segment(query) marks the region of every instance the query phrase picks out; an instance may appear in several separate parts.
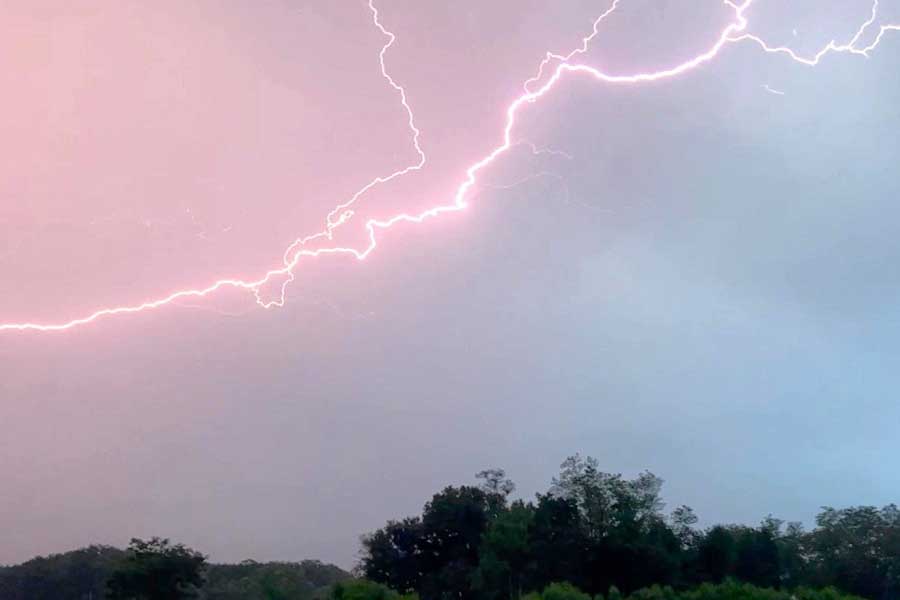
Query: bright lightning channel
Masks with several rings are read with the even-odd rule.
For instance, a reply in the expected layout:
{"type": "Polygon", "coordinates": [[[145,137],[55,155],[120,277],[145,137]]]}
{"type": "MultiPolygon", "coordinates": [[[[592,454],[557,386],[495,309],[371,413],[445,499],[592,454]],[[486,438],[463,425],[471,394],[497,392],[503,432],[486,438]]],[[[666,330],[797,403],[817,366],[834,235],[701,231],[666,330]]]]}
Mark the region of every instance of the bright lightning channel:
{"type": "Polygon", "coordinates": [[[811,56],[804,56],[789,47],[771,45],[756,35],[749,33],[746,13],[755,0],[745,0],[739,3],[723,0],[734,12],[734,19],[719,33],[711,47],[687,61],[661,70],[631,74],[610,74],[586,64],[572,63],[573,59],[586,53],[604,20],[615,12],[622,0],[613,0],[608,8],[594,21],[591,33],[582,39],[582,44],[565,55],[547,52],[535,75],[523,83],[524,92],[506,108],[501,143],[467,169],[451,200],[415,214],[402,213],[385,220],[371,219],[365,223],[368,243],[361,248],[335,246],[307,249],[309,242],[333,239],[334,231],[353,217],[353,206],[372,189],[423,168],[428,160],[420,144],[420,133],[404,87],[395,81],[386,68],[385,56],[396,40],[396,35],[384,27],[374,0],[369,0],[368,5],[374,26],[388,39],[378,54],[382,76],[397,93],[406,116],[417,161],[388,175],[376,177],[327,214],[323,231],[296,240],[286,249],[281,266],[271,269],[255,280],[221,279],[201,288],[180,290],[163,297],[133,305],[101,308],[88,315],[66,321],[46,323],[0,323],[0,331],[28,331],[49,332],[69,330],[110,316],[132,314],[160,308],[180,300],[203,298],[225,288],[243,290],[252,294],[263,309],[284,305],[287,285],[294,280],[295,270],[301,259],[330,255],[348,255],[363,261],[377,248],[380,232],[402,223],[419,223],[445,213],[457,212],[466,208],[468,194],[476,184],[478,175],[514,146],[512,135],[520,109],[539,100],[569,74],[581,74],[609,84],[638,84],[676,77],[712,61],[727,44],[750,42],[769,54],[783,55],[802,65],[815,66],[830,53],[847,53],[867,57],[880,43],[887,32],[900,30],[900,24],[881,24],[869,45],[861,46],[860,41],[878,19],[879,1],[874,0],[870,14],[847,43],[840,43],[833,40],[811,56]],[[283,277],[279,295],[273,300],[264,300],[261,292],[264,285],[283,277]],[[551,75],[540,85],[551,63],[557,63],[551,75]]]}

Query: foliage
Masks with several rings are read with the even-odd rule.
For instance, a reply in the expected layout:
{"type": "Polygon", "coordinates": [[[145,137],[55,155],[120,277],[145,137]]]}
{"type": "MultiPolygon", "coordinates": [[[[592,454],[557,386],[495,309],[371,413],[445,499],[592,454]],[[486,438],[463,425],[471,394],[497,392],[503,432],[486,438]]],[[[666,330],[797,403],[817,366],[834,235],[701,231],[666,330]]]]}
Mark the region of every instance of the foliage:
{"type": "Polygon", "coordinates": [[[346,572],[332,565],[326,565],[318,561],[305,561],[298,563],[260,563],[248,560],[236,565],[213,565],[209,568],[206,582],[203,588],[203,599],[209,600],[303,600],[316,598],[324,595],[324,591],[334,584],[347,580],[349,576],[346,572]]]}
{"type": "Polygon", "coordinates": [[[423,517],[388,523],[385,528],[363,538],[364,556],[361,567],[367,578],[405,592],[418,591],[425,599],[452,597],[468,594],[471,590],[473,574],[478,565],[481,540],[487,528],[492,508],[505,503],[498,495],[475,486],[446,487],[424,506],[423,517]]]}
{"type": "Polygon", "coordinates": [[[90,546],[76,551],[36,558],[17,566],[0,569],[0,597],[4,600],[90,600],[104,598],[107,579],[114,567],[123,557],[124,551],[106,546],[90,546]]]}
{"type": "MultiPolygon", "coordinates": [[[[813,590],[802,588],[791,591],[780,591],[769,588],[764,588],[730,580],[721,584],[712,584],[706,583],[694,588],[682,591],[677,591],[671,587],[656,585],[636,591],[624,599],[615,587],[611,588],[606,600],[861,600],[860,598],[843,594],[832,588],[813,590]]],[[[572,585],[564,584],[552,584],[541,593],[531,593],[523,600],[590,600],[590,596],[580,591],[572,585]]],[[[603,596],[597,596],[594,600],[603,600],[603,596]]]]}
{"type": "Polygon", "coordinates": [[[332,589],[330,596],[331,600],[418,600],[417,596],[413,594],[403,596],[387,587],[370,581],[362,580],[349,580],[335,585],[332,589]]]}
{"type": "Polygon", "coordinates": [[[172,545],[168,539],[153,538],[147,541],[139,539],[132,539],[124,559],[111,575],[108,582],[108,597],[113,600],[173,600],[196,597],[204,579],[204,574],[207,566],[205,556],[180,544],[172,545]]]}
{"type": "Polygon", "coordinates": [[[838,510],[827,506],[817,518],[817,529],[810,534],[804,545],[815,559],[812,578],[818,585],[832,585],[872,598],[896,598],[900,591],[900,509],[893,504],[880,509],[869,506],[857,507],[838,510]]]}
{"type": "Polygon", "coordinates": [[[553,583],[545,588],[541,595],[542,600],[592,600],[590,595],[582,592],[572,584],[563,582],[565,583],[553,583]]]}
{"type": "Polygon", "coordinates": [[[35,559],[14,567],[0,567],[0,600],[145,600],[191,598],[206,600],[439,600],[452,599],[481,600],[851,600],[858,597],[879,600],[900,599],[900,509],[895,506],[877,507],[823,508],[812,530],[768,516],[758,526],[726,525],[697,529],[698,518],[688,506],[680,506],[665,515],[661,479],[646,471],[631,479],[601,470],[597,459],[576,455],[565,460],[548,490],[529,500],[511,500],[515,486],[499,468],[478,473],[478,486],[448,486],[428,500],[420,515],[392,522],[364,537],[359,573],[367,580],[356,580],[339,568],[314,561],[263,564],[248,560],[236,565],[207,565],[204,555],[164,539],[134,540],[126,552],[101,545],[35,559]]]}
{"type": "Polygon", "coordinates": [[[764,598],[788,589],[818,599],[837,592],[801,592],[800,586],[830,586],[876,600],[895,598],[900,590],[900,509],[892,505],[881,509],[862,507],[839,510],[827,508],[819,516],[816,529],[807,533],[796,523],[788,524],[769,516],[756,527],[720,525],[704,530],[695,528],[699,519],[688,506],[679,506],[666,516],[661,494],[663,480],[646,471],[633,479],[601,471],[597,459],[575,455],[565,460],[547,492],[530,501],[508,502],[514,486],[499,468],[478,473],[481,487],[447,487],[426,505],[421,516],[392,522],[364,539],[360,571],[370,579],[405,592],[417,591],[424,600],[465,597],[480,600],[540,598],[553,582],[566,582],[596,597],[681,598],[682,591],[693,585],[697,600],[731,595],[764,598]]]}
{"type": "Polygon", "coordinates": [[[842,594],[833,589],[813,590],[802,588],[794,590],[777,590],[729,580],[721,584],[715,584],[705,583],[693,589],[678,593],[669,588],[663,588],[656,586],[646,590],[642,590],[630,596],[628,600],[862,600],[855,596],[842,594]]]}
{"type": "Polygon", "coordinates": [[[365,554],[362,565],[363,570],[370,579],[404,592],[416,589],[421,585],[421,565],[424,546],[424,529],[420,518],[416,517],[398,521],[389,521],[385,527],[363,538],[362,542],[365,554]]]}
{"type": "MultiPolygon", "coordinates": [[[[101,600],[106,597],[107,581],[126,559],[126,551],[106,546],[92,546],[78,550],[34,559],[13,567],[0,567],[0,600],[101,600]]],[[[350,574],[338,567],[311,560],[298,563],[262,563],[247,561],[233,565],[213,564],[208,567],[206,580],[200,590],[200,597],[205,600],[313,600],[325,598],[332,585],[350,578],[350,574]]]]}
{"type": "Polygon", "coordinates": [[[501,597],[518,598],[521,594],[526,569],[531,558],[528,535],[534,518],[534,508],[521,502],[516,502],[507,510],[500,512],[491,523],[482,538],[479,564],[474,575],[474,587],[487,597],[492,589],[501,597]]]}
{"type": "MultiPolygon", "coordinates": [[[[656,585],[638,590],[627,596],[623,596],[615,586],[610,588],[605,600],[864,600],[856,596],[844,594],[833,588],[817,590],[806,588],[798,588],[790,591],[761,587],[729,579],[721,584],[705,583],[695,587],[682,590],[677,590],[669,586],[656,585]]],[[[539,592],[533,591],[523,596],[521,600],[604,600],[604,596],[599,594],[593,598],[570,583],[558,582],[549,585],[539,592]]],[[[362,592],[356,595],[341,595],[331,596],[335,600],[396,600],[401,597],[385,587],[370,583],[354,582],[362,592]]]]}

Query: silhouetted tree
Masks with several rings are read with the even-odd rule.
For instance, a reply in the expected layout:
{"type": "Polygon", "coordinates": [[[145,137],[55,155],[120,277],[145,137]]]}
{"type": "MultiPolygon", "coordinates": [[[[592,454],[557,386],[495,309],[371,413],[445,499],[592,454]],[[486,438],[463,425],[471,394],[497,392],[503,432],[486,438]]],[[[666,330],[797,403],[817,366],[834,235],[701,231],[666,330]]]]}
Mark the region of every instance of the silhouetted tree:
{"type": "Polygon", "coordinates": [[[473,486],[446,487],[425,505],[422,517],[389,523],[386,527],[364,538],[361,568],[366,577],[404,592],[416,590],[426,600],[464,596],[471,594],[474,572],[478,565],[481,542],[497,500],[496,494],[473,486]]]}
{"type": "Polygon", "coordinates": [[[124,559],[111,576],[108,583],[109,592],[108,597],[113,600],[175,600],[196,597],[199,587],[203,584],[206,565],[206,559],[203,555],[180,544],[173,545],[167,539],[153,538],[148,541],[132,539],[124,559]]]}
{"type": "Polygon", "coordinates": [[[437,494],[425,506],[422,518],[424,533],[422,559],[424,574],[419,592],[424,600],[446,598],[471,597],[471,581],[473,573],[478,564],[481,539],[488,526],[492,495],[476,487],[462,486],[445,488],[441,493],[437,494]]]}
{"type": "Polygon", "coordinates": [[[736,541],[736,558],[734,572],[735,576],[742,581],[762,587],[776,587],[780,581],[780,573],[779,556],[776,540],[777,529],[773,529],[770,523],[764,522],[760,528],[741,528],[737,530],[736,541]]]}
{"type": "Polygon", "coordinates": [[[581,586],[585,581],[585,561],[588,548],[588,541],[584,532],[581,515],[574,500],[545,494],[538,495],[529,536],[533,563],[528,575],[527,588],[532,590],[541,589],[555,581],[568,581],[581,586]]]}
{"type": "Polygon", "coordinates": [[[496,596],[515,599],[521,597],[525,570],[532,559],[529,538],[529,533],[534,517],[534,507],[519,500],[493,519],[483,537],[480,549],[479,564],[473,578],[474,586],[485,599],[496,596]]]}
{"type": "Polygon", "coordinates": [[[715,583],[720,583],[726,578],[733,575],[737,558],[737,545],[734,533],[729,528],[722,526],[714,526],[707,532],[698,543],[696,562],[698,581],[707,581],[715,583]]]}
{"type": "MultiPolygon", "coordinates": [[[[500,468],[483,471],[475,477],[483,481],[479,487],[447,487],[425,506],[421,517],[391,523],[364,539],[363,573],[372,579],[405,592],[417,590],[424,600],[463,598],[475,600],[519,599],[525,593],[548,589],[554,582],[566,582],[598,598],[614,589],[638,598],[675,598],[688,585],[710,582],[722,585],[697,588],[697,598],[725,598],[732,594],[766,597],[765,589],[796,589],[796,597],[829,598],[830,591],[810,595],[800,585],[833,585],[876,600],[900,598],[900,509],[861,507],[841,510],[825,509],[819,516],[816,529],[807,533],[799,526],[768,517],[758,526],[715,526],[704,531],[696,530],[697,517],[689,507],[681,506],[664,516],[661,495],[662,480],[648,471],[632,479],[600,470],[597,459],[576,455],[565,459],[547,494],[538,494],[533,502],[507,500],[514,487],[500,468]],[[758,587],[726,583],[735,580],[758,587]]],[[[772,590],[773,598],[784,597],[772,590]]]]}
{"type": "Polygon", "coordinates": [[[405,593],[420,589],[424,566],[423,554],[425,531],[420,518],[414,517],[397,522],[392,520],[383,528],[362,538],[363,554],[361,570],[367,578],[405,593]]]}
{"type": "Polygon", "coordinates": [[[105,594],[106,581],[123,554],[122,550],[105,546],[91,546],[78,550],[33,559],[15,567],[0,569],[0,599],[7,600],[100,600],[105,594]]]}
{"type": "Polygon", "coordinates": [[[900,510],[894,505],[889,505],[881,509],[869,506],[856,507],[838,510],[826,506],[817,518],[817,528],[809,535],[807,545],[814,558],[815,566],[814,581],[819,584],[830,584],[863,596],[879,600],[897,597],[900,592],[900,510]]]}
{"type": "Polygon", "coordinates": [[[687,506],[683,505],[676,508],[671,512],[670,517],[671,528],[673,533],[679,540],[683,549],[688,549],[695,545],[698,540],[698,535],[693,527],[698,522],[698,518],[692,509],[687,506]]]}

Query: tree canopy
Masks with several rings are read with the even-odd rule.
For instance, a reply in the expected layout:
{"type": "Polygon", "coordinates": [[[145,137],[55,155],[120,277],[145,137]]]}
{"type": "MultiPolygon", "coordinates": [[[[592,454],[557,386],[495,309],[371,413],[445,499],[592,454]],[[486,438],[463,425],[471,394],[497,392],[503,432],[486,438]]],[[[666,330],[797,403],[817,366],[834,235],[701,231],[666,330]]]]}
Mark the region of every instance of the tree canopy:
{"type": "Polygon", "coordinates": [[[576,455],[565,459],[548,489],[530,501],[508,499],[515,487],[500,468],[479,472],[480,486],[447,486],[424,505],[422,514],[389,523],[364,538],[360,572],[367,578],[405,593],[416,592],[425,600],[468,598],[477,600],[516,599],[541,590],[564,597],[575,589],[593,598],[612,589],[625,596],[653,588],[683,590],[703,584],[724,584],[731,594],[740,592],[728,582],[739,582],[770,590],[797,590],[803,586],[832,587],[875,600],[894,599],[900,591],[900,511],[896,506],[823,509],[812,532],[768,515],[757,526],[718,525],[698,530],[698,518],[690,507],[680,505],[667,514],[662,496],[663,480],[647,471],[631,479],[601,470],[597,459],[576,455]]]}
{"type": "Polygon", "coordinates": [[[112,573],[108,582],[108,599],[113,600],[177,600],[197,597],[199,589],[203,583],[207,565],[205,556],[180,544],[171,544],[168,539],[154,538],[146,541],[139,539],[133,539],[126,552],[125,558],[112,573]]]}
{"type": "MultiPolygon", "coordinates": [[[[107,584],[116,575],[134,569],[134,564],[127,551],[106,546],[92,546],[79,550],[37,558],[13,567],[0,568],[0,600],[101,600],[109,597],[110,591],[107,584]]],[[[264,563],[248,560],[238,564],[210,564],[206,566],[204,581],[196,592],[204,600],[317,600],[325,598],[334,584],[350,579],[350,574],[338,567],[311,560],[294,563],[264,563]]],[[[145,592],[132,589],[133,597],[146,597],[145,592]]]]}
{"type": "Polygon", "coordinates": [[[318,562],[210,564],[202,553],[163,538],[134,539],[125,551],[101,545],[35,559],[14,567],[0,567],[0,600],[182,600],[462,600],[855,600],[894,600],[900,597],[900,510],[896,505],[821,509],[812,530],[768,515],[756,526],[724,524],[700,527],[698,517],[688,505],[667,510],[662,496],[663,480],[647,471],[630,478],[601,470],[597,459],[575,455],[565,460],[546,490],[529,499],[512,497],[516,487],[501,468],[479,471],[473,485],[446,486],[429,499],[419,514],[391,521],[362,538],[362,552],[355,579],[340,568],[318,562]]]}

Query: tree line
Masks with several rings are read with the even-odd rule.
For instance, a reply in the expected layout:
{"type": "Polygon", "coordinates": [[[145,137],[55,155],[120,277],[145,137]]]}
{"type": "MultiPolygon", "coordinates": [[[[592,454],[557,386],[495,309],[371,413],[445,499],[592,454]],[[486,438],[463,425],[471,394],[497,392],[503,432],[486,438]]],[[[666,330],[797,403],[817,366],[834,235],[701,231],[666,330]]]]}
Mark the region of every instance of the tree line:
{"type": "Polygon", "coordinates": [[[893,505],[882,507],[823,508],[811,530],[768,516],[755,526],[723,524],[700,529],[694,510],[682,505],[667,512],[661,495],[663,481],[648,471],[632,479],[600,470],[598,460],[575,455],[565,460],[547,490],[530,500],[511,500],[515,486],[499,468],[480,472],[474,485],[449,486],[432,496],[419,515],[393,521],[362,538],[362,553],[355,575],[321,562],[212,564],[200,552],[164,539],[134,540],[125,551],[101,545],[35,559],[14,567],[0,567],[0,600],[174,600],[193,598],[204,600],[852,600],[886,600],[900,598],[900,509],[893,505]]]}
{"type": "Polygon", "coordinates": [[[531,501],[508,501],[515,486],[500,469],[478,473],[479,485],[447,487],[425,504],[421,515],[391,522],[363,538],[363,556],[358,570],[368,579],[403,593],[417,593],[422,600],[469,598],[476,600],[518,599],[563,581],[591,597],[613,592],[627,595],[655,586],[676,591],[733,581],[773,590],[831,587],[866,598],[881,600],[900,598],[900,509],[893,505],[883,507],[823,508],[812,530],[768,516],[758,526],[720,525],[699,530],[694,510],[684,505],[664,513],[661,479],[648,471],[632,479],[600,470],[598,460],[577,455],[567,458],[548,490],[531,501]]]}
{"type": "Polygon", "coordinates": [[[335,584],[351,579],[351,574],[335,566],[312,560],[295,563],[283,562],[261,563],[249,560],[236,564],[210,564],[205,556],[192,549],[165,539],[154,538],[149,540],[134,539],[126,550],[105,546],[92,546],[69,552],[36,558],[14,567],[0,567],[0,600],[178,600],[192,598],[207,600],[323,600],[329,598],[335,584]]]}

